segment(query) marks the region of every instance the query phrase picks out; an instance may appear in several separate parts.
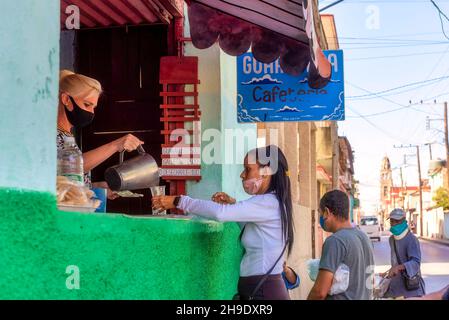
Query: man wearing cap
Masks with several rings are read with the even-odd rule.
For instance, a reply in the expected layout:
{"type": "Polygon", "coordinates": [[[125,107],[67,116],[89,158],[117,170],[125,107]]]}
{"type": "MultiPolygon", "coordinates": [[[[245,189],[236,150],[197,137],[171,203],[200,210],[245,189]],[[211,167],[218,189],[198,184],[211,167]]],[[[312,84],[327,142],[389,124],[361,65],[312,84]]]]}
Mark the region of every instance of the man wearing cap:
{"type": "Polygon", "coordinates": [[[390,229],[392,235],[389,240],[391,251],[391,262],[392,268],[384,275],[391,279],[390,286],[384,297],[391,297],[389,298],[402,297],[408,298],[411,297],[419,297],[425,295],[425,284],[421,276],[420,268],[421,260],[421,253],[419,241],[416,237],[410,230],[407,223],[405,212],[401,209],[394,209],[389,216],[391,228],[390,229]],[[407,280],[407,278],[412,280],[407,280]]]}

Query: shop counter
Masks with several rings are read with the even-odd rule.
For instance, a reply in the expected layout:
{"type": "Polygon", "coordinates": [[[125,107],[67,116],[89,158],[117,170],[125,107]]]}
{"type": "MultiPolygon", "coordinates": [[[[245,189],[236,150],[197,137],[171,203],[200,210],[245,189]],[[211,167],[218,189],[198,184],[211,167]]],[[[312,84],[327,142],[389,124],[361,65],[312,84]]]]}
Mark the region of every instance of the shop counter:
{"type": "Polygon", "coordinates": [[[239,229],[235,223],[222,223],[183,216],[177,217],[130,216],[118,214],[64,212],[57,210],[55,197],[51,194],[20,190],[0,189],[0,236],[2,245],[0,249],[0,299],[231,299],[237,288],[240,261],[243,252],[238,239],[239,229]]]}

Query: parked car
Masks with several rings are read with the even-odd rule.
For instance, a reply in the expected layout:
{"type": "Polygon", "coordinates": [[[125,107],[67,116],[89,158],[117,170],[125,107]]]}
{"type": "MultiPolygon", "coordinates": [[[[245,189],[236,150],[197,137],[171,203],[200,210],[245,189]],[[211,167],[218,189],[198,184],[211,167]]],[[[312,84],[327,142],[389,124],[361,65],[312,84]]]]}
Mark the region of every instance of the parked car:
{"type": "Polygon", "coordinates": [[[381,242],[381,230],[379,222],[377,217],[375,216],[366,216],[361,218],[360,223],[360,229],[367,234],[370,239],[376,239],[381,242]]]}

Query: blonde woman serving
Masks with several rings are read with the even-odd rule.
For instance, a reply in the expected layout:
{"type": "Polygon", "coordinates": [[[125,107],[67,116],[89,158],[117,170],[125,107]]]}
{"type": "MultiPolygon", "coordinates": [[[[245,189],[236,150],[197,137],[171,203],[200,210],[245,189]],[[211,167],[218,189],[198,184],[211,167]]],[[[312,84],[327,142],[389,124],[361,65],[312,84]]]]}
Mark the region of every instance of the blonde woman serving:
{"type": "MultiPolygon", "coordinates": [[[[93,121],[99,98],[102,93],[102,87],[99,81],[83,75],[74,73],[63,69],[60,73],[58,114],[57,123],[57,143],[58,151],[64,147],[64,141],[69,137],[73,137],[72,129],[85,127],[93,121]]],[[[93,150],[83,153],[84,172],[88,173],[117,152],[125,151],[133,151],[140,145],[144,143],[135,136],[129,134],[93,150]]],[[[95,187],[102,187],[108,189],[108,199],[114,199],[119,197],[108,188],[106,182],[100,182],[93,185],[95,187]]],[[[85,174],[85,184],[91,185],[90,174],[85,174]]]]}

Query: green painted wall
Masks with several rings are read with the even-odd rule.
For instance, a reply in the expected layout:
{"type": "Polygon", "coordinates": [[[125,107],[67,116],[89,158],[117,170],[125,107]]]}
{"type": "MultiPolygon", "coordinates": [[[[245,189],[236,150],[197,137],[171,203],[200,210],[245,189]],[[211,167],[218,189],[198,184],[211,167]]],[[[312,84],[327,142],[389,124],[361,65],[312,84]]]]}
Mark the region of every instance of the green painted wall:
{"type": "Polygon", "coordinates": [[[0,1],[0,20],[2,24],[0,31],[0,86],[1,90],[0,109],[1,113],[0,122],[0,186],[24,188],[55,193],[56,147],[55,149],[57,98],[59,63],[59,1],[22,0],[20,1],[0,1]]]}
{"type": "MultiPolygon", "coordinates": [[[[0,85],[2,89],[0,133],[0,299],[230,299],[236,290],[242,251],[238,239],[239,229],[235,223],[225,224],[201,220],[177,220],[158,218],[133,218],[120,215],[88,214],[60,212],[56,209],[55,193],[56,165],[56,125],[59,54],[59,1],[21,0],[22,1],[0,1],[0,19],[3,24],[0,30],[0,85]],[[65,273],[69,266],[76,266],[80,272],[80,289],[67,289],[66,281],[72,274],[65,273]]],[[[204,52],[200,62],[202,78],[201,93],[204,127],[221,129],[226,123],[235,124],[230,111],[224,108],[236,103],[224,101],[221,95],[222,90],[231,85],[225,73],[221,72],[220,51],[216,48],[204,52]]],[[[223,188],[230,193],[242,187],[236,182],[241,169],[222,167],[218,164],[203,166],[203,180],[197,184],[189,184],[189,195],[204,198],[223,188]],[[227,180],[230,174],[234,180],[227,180]]]]}
{"type": "Polygon", "coordinates": [[[54,195],[46,193],[8,189],[0,189],[0,288],[0,299],[231,299],[236,289],[242,251],[237,239],[239,231],[235,224],[225,224],[195,220],[173,220],[154,218],[133,218],[120,215],[88,214],[61,212],[56,210],[54,195]],[[66,286],[66,267],[76,265],[80,272],[80,290],[69,290],[66,286]]]}

